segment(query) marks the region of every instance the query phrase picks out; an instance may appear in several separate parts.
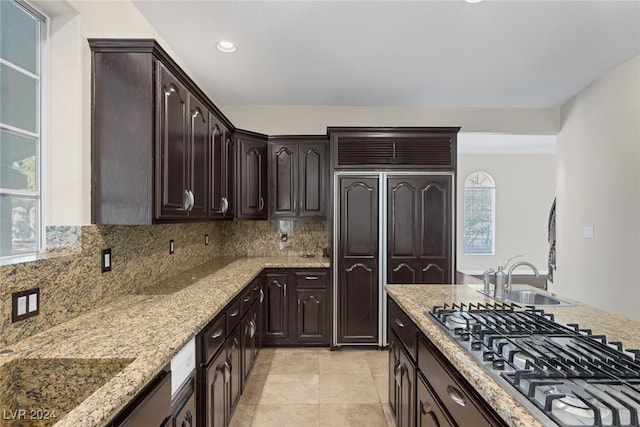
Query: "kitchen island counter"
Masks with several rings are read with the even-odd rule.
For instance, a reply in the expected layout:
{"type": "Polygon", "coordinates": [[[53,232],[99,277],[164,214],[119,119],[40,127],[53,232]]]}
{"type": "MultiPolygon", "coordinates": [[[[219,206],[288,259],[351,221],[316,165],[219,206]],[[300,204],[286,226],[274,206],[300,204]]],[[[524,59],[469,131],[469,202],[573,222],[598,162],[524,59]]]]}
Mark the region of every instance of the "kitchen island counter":
{"type": "MultiPolygon", "coordinates": [[[[535,417],[513,397],[516,390],[510,390],[500,385],[434,321],[423,313],[437,305],[456,303],[494,303],[496,301],[477,292],[483,285],[386,285],[386,292],[405,312],[426,336],[467,380],[472,386],[509,426],[517,427],[540,426],[546,425],[535,417]]],[[[559,307],[548,306],[542,307],[546,313],[553,313],[556,321],[563,323],[578,323],[581,328],[591,328],[594,334],[604,334],[609,341],[621,341],[627,349],[640,349],[640,322],[610,313],[572,300],[575,305],[559,307]]],[[[525,285],[513,286],[517,289],[536,289],[525,285]]]]}
{"type": "MultiPolygon", "coordinates": [[[[174,355],[231,301],[245,286],[265,268],[329,268],[328,258],[280,257],[259,258],[221,258],[145,288],[133,295],[126,295],[111,303],[59,325],[53,327],[6,348],[10,353],[0,357],[0,370],[22,360],[91,360],[110,361],[126,365],[64,417],[56,419],[58,427],[106,426],[129,402],[140,391],[170,362],[174,355]]],[[[86,375],[92,375],[91,362],[79,365],[86,366],[86,375]]],[[[28,411],[48,408],[17,408],[28,411]]],[[[40,381],[36,374],[31,380],[40,381]]],[[[4,393],[0,398],[8,399],[4,393]]],[[[2,401],[2,407],[8,404],[2,401]]]]}

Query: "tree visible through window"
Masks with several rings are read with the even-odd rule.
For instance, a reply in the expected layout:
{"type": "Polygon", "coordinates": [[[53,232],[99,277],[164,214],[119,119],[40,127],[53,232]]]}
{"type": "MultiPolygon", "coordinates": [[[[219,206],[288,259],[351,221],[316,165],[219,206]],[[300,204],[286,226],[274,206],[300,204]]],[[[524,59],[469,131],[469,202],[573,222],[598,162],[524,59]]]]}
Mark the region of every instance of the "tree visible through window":
{"type": "Polygon", "coordinates": [[[42,237],[40,168],[41,160],[41,123],[42,57],[43,39],[45,35],[45,18],[22,0],[0,0],[0,258],[12,257],[18,255],[32,254],[40,250],[42,237]]]}
{"type": "Polygon", "coordinates": [[[474,172],[466,178],[464,188],[464,253],[469,254],[494,254],[495,218],[495,184],[491,176],[483,172],[474,172]]]}

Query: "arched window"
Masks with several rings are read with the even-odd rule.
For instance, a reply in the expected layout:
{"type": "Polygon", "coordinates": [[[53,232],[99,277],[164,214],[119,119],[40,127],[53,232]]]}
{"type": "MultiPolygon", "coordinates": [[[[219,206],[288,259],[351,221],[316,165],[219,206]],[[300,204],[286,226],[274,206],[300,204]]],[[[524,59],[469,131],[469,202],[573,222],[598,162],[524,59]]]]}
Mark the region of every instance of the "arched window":
{"type": "Polygon", "coordinates": [[[466,178],[464,186],[464,254],[494,254],[495,245],[495,183],[491,176],[484,172],[474,172],[466,178]]]}

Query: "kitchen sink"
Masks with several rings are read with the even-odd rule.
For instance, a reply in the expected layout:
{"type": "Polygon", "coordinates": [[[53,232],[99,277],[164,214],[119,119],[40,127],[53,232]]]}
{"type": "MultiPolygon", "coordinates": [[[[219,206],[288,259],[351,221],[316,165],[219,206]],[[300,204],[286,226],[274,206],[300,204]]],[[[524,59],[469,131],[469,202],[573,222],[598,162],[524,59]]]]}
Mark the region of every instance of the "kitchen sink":
{"type": "Polygon", "coordinates": [[[486,292],[482,289],[477,291],[499,301],[509,304],[515,304],[523,306],[573,306],[574,304],[540,291],[532,290],[513,290],[506,292],[503,299],[498,299],[493,296],[493,291],[486,292]]]}
{"type": "Polygon", "coordinates": [[[13,414],[16,420],[25,420],[29,426],[46,426],[54,424],[133,361],[133,359],[70,359],[19,358],[0,365],[0,412],[4,414],[13,414]]]}

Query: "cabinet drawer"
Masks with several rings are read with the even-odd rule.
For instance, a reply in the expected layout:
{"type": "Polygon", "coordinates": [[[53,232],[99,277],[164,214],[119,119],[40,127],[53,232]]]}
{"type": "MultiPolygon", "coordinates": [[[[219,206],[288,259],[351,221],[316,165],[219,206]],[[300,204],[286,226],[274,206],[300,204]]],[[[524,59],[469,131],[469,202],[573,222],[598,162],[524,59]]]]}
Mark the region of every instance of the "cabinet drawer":
{"type": "Polygon", "coordinates": [[[401,343],[403,344],[413,361],[417,360],[417,344],[418,330],[414,323],[409,318],[392,299],[388,299],[388,327],[396,333],[401,343]]]}
{"type": "Polygon", "coordinates": [[[202,359],[205,364],[210,361],[221,347],[225,340],[225,315],[223,314],[212,321],[202,332],[202,345],[203,357],[202,359]]]}
{"type": "Polygon", "coordinates": [[[310,270],[308,271],[303,270],[295,272],[295,281],[296,287],[301,288],[326,288],[327,284],[327,271],[319,270],[310,270]]]}
{"type": "Polygon", "coordinates": [[[226,333],[228,337],[240,322],[241,316],[241,298],[238,297],[233,300],[225,310],[226,318],[226,333]]]}
{"type": "Polygon", "coordinates": [[[253,288],[252,284],[248,284],[245,288],[240,295],[241,314],[242,318],[246,314],[253,303],[254,299],[253,294],[253,288]]]}
{"type": "Polygon", "coordinates": [[[418,367],[446,410],[458,425],[471,425],[481,427],[497,425],[488,420],[480,398],[475,396],[471,386],[456,377],[452,370],[446,367],[438,350],[425,337],[421,336],[418,342],[418,367]]]}

